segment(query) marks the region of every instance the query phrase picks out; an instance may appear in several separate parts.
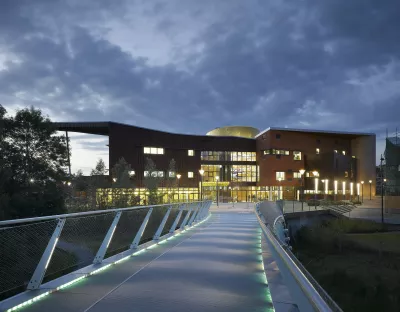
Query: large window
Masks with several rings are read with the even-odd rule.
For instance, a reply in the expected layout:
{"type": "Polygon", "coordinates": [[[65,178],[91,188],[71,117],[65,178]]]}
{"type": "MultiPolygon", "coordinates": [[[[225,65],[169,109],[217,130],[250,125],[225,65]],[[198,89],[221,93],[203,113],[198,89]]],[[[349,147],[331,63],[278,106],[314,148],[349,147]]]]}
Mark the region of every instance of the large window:
{"type": "Polygon", "coordinates": [[[169,178],[175,178],[176,176],[176,172],[174,171],[169,171],[169,178]]]}
{"type": "Polygon", "coordinates": [[[188,150],[188,156],[194,156],[194,150],[188,150]]]}
{"type": "MultiPolygon", "coordinates": [[[[216,180],[215,176],[220,176],[220,166],[218,165],[202,165],[201,167],[204,171],[203,177],[203,181],[208,182],[215,182],[216,180]]],[[[220,179],[221,181],[221,176],[220,179]]]]}
{"type": "MultiPolygon", "coordinates": [[[[164,177],[164,172],[162,171],[153,171],[152,173],[151,171],[151,176],[154,177],[160,177],[160,178],[164,177]]],[[[149,171],[144,171],[144,177],[148,177],[149,175],[149,171]]]]}
{"type": "Polygon", "coordinates": [[[144,154],[164,154],[164,148],[152,147],[144,147],[144,154]]]}
{"type": "Polygon", "coordinates": [[[194,177],[194,173],[192,172],[188,172],[188,178],[193,178],[194,177]]]}
{"type": "Polygon", "coordinates": [[[257,182],[257,166],[243,165],[233,165],[231,168],[231,181],[240,182],[257,182]]]}
{"type": "Polygon", "coordinates": [[[293,178],[301,178],[301,176],[300,172],[293,172],[293,178]]]}
{"type": "Polygon", "coordinates": [[[255,162],[256,160],[256,153],[254,152],[238,152],[210,151],[202,151],[201,154],[201,160],[210,161],[230,161],[237,162],[235,161],[250,162],[255,162]]]}
{"type": "Polygon", "coordinates": [[[276,180],[284,180],[285,178],[285,172],[276,172],[276,180]]]}
{"type": "Polygon", "coordinates": [[[293,159],[296,160],[301,160],[302,158],[301,152],[299,151],[293,151],[293,159]]]}
{"type": "Polygon", "coordinates": [[[269,149],[271,150],[265,150],[263,151],[264,155],[268,155],[272,154],[273,155],[289,155],[289,150],[273,149],[269,149]]]}

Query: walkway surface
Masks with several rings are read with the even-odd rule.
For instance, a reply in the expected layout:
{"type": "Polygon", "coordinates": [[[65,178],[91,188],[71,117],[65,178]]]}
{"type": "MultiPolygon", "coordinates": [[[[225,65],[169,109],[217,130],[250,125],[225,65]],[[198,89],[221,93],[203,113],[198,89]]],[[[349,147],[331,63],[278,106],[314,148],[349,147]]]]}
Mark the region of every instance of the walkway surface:
{"type": "Polygon", "coordinates": [[[254,213],[234,212],[214,212],[211,218],[196,228],[191,229],[182,234],[128,260],[90,277],[61,291],[52,294],[42,300],[24,308],[23,311],[88,311],[92,312],[115,311],[152,311],[156,312],[183,311],[197,312],[214,311],[264,311],[273,311],[270,291],[266,280],[261,249],[261,231],[254,213]]]}

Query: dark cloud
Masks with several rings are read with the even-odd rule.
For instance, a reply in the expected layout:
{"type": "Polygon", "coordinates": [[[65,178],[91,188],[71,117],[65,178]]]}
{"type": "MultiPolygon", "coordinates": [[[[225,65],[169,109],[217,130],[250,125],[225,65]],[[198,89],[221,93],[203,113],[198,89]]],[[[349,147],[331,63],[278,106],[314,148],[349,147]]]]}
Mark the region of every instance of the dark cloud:
{"type": "Polygon", "coordinates": [[[249,124],[262,129],[272,125],[277,126],[355,130],[383,133],[386,127],[393,128],[397,126],[400,109],[400,42],[398,32],[400,25],[400,2],[390,0],[282,1],[158,1],[149,3],[144,1],[120,1],[117,5],[109,1],[42,1],[2,0],[0,14],[0,52],[0,81],[0,100],[7,106],[34,104],[48,110],[56,120],[109,120],[175,132],[204,133],[217,126],[237,124],[249,124]],[[145,47],[155,47],[140,53],[145,47]]]}

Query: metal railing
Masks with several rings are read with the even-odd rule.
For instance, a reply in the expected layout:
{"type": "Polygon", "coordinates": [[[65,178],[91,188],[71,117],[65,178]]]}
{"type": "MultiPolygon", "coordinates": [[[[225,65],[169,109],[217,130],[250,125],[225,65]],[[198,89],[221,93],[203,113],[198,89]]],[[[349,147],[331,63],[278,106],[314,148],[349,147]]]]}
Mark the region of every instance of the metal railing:
{"type": "Polygon", "coordinates": [[[99,264],[106,258],[128,250],[136,250],[139,245],[151,241],[157,242],[162,236],[184,229],[204,219],[208,214],[211,203],[210,201],[144,206],[96,211],[14,220],[0,221],[0,301],[27,289],[38,289],[43,282],[49,281],[92,264],[99,264]]]}
{"type": "Polygon", "coordinates": [[[291,248],[288,243],[287,231],[284,227],[285,223],[282,215],[272,219],[265,218],[259,209],[263,202],[255,204],[256,214],[264,235],[280,271],[283,276],[290,291],[300,310],[301,311],[328,311],[343,312],[335,302],[318,283],[299,261],[291,251],[291,248]]]}

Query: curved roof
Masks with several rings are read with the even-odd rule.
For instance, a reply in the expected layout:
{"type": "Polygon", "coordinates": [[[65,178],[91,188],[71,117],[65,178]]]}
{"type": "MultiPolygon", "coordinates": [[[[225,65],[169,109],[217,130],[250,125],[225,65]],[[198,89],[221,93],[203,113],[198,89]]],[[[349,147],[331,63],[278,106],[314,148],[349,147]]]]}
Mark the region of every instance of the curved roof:
{"type": "Polygon", "coordinates": [[[208,132],[206,135],[211,136],[229,136],[238,137],[251,138],[255,138],[256,136],[260,131],[257,129],[252,127],[244,126],[228,126],[224,127],[216,128],[208,132]]]}

